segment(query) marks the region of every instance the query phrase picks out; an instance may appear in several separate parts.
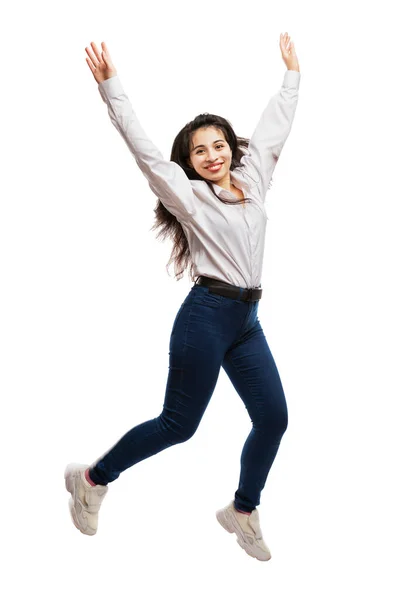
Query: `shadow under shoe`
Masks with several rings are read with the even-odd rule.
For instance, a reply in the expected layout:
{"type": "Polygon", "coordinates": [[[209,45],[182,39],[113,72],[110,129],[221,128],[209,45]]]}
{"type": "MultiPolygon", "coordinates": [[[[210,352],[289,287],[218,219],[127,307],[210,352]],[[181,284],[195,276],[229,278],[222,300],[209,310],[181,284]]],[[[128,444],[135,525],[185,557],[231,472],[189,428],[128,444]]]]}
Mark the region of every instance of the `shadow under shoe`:
{"type": "Polygon", "coordinates": [[[108,487],[101,485],[91,486],[85,476],[85,472],[89,465],[71,463],[66,467],[64,475],[66,488],[71,495],[69,502],[69,509],[74,524],[84,535],[92,535],[96,534],[98,525],[98,513],[102,502],[105,496],[108,491],[108,487]]]}
{"type": "Polygon", "coordinates": [[[234,506],[234,501],[224,508],[216,512],[216,516],[218,521],[223,528],[230,533],[236,533],[237,538],[237,542],[246,552],[250,556],[262,561],[268,561],[271,557],[270,551],[263,539],[259,519],[259,514],[257,509],[253,510],[250,515],[243,514],[236,510],[234,506]]]}

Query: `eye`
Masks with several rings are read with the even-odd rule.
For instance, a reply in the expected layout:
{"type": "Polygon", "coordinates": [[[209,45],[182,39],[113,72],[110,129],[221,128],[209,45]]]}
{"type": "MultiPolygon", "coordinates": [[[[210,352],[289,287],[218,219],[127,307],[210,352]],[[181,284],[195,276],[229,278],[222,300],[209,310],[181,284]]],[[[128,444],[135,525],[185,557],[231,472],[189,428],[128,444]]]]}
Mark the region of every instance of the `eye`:
{"type": "MultiPolygon", "coordinates": [[[[224,146],[224,144],[217,144],[215,148],[217,149],[225,147],[224,146]]],[[[203,152],[203,150],[199,150],[195,153],[198,154],[201,152],[203,152]]]]}

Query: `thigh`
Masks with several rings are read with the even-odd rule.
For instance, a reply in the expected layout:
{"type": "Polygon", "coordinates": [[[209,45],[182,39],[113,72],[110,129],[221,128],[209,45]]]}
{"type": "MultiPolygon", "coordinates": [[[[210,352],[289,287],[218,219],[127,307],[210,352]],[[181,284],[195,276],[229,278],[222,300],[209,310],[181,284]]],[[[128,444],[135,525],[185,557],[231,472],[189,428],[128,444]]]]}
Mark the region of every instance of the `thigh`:
{"type": "Polygon", "coordinates": [[[222,365],[237,392],[243,401],[254,425],[265,427],[273,426],[275,429],[278,424],[284,429],[287,423],[287,407],[284,392],[278,370],[258,318],[253,327],[227,351],[222,365]]]}
{"type": "Polygon", "coordinates": [[[211,398],[217,382],[225,350],[220,332],[221,325],[219,316],[222,305],[221,297],[209,295],[202,291],[189,294],[185,301],[180,308],[174,322],[171,334],[169,350],[169,371],[165,395],[163,412],[165,416],[170,416],[192,434],[197,427],[211,398]]]}

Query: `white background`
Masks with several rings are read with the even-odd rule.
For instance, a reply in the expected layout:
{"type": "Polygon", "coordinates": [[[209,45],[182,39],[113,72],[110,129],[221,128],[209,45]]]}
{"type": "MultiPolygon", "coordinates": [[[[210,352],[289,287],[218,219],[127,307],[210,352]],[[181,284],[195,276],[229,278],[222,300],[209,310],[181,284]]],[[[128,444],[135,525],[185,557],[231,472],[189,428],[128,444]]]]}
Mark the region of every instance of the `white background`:
{"type": "Polygon", "coordinates": [[[1,460],[2,545],[6,553],[2,578],[6,599],[154,598],[171,599],[235,598],[308,599],[398,598],[399,528],[398,460],[399,348],[399,149],[399,54],[393,2],[353,3],[245,1],[96,2],[19,2],[1,12],[1,93],[2,187],[0,222],[1,280],[1,460]],[[98,535],[88,538],[75,529],[70,519],[63,474],[67,462],[91,463],[133,426],[161,413],[168,370],[169,335],[177,310],[192,286],[187,274],[178,283],[165,269],[173,245],[155,239],[153,211],[157,202],[122,138],[112,125],[86,60],[85,45],[106,41],[119,76],[145,130],[167,158],[176,133],[200,112],[213,112],[229,119],[238,135],[250,137],[269,98],[279,90],[286,70],[279,48],[279,35],[287,30],[295,44],[301,69],[299,100],[293,128],[281,154],[266,201],[268,223],[259,317],[283,381],[289,410],[289,426],[267,480],[259,508],[262,529],[273,559],[265,564],[249,557],[217,523],[214,512],[231,501],[238,484],[240,453],[252,424],[224,370],[196,436],[127,470],[112,484],[100,511],[98,535]]]}

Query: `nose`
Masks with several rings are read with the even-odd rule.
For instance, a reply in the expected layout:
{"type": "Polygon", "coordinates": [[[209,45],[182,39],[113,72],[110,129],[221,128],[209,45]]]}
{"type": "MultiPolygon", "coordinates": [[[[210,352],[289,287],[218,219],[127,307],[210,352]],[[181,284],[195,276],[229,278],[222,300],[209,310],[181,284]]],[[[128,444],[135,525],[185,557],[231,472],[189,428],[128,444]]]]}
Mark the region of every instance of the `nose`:
{"type": "Polygon", "coordinates": [[[209,150],[207,154],[207,162],[211,164],[215,162],[216,158],[216,154],[214,149],[210,150],[209,150]]]}

